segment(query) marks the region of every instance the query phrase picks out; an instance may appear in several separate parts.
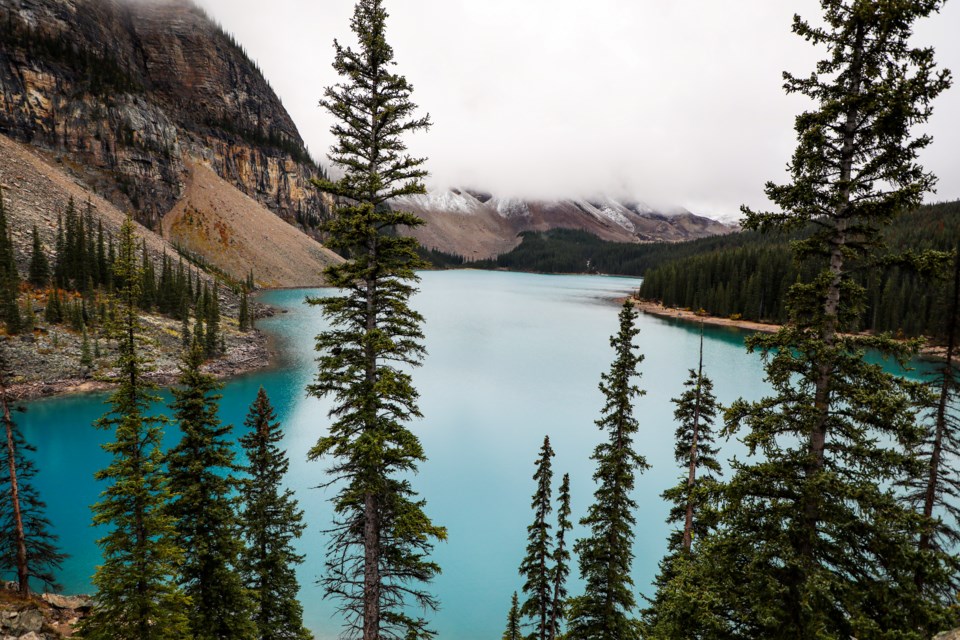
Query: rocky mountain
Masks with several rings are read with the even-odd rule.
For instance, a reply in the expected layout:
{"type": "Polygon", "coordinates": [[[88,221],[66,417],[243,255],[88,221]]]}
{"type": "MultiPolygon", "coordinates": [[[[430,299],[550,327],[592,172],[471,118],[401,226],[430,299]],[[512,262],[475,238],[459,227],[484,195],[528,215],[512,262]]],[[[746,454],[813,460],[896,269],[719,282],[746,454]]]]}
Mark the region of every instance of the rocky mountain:
{"type": "Polygon", "coordinates": [[[503,198],[476,190],[454,189],[446,191],[399,198],[394,201],[394,206],[412,211],[428,223],[411,232],[424,246],[459,255],[472,260],[489,258],[509,251],[520,243],[519,233],[526,231],[545,231],[557,228],[581,229],[608,241],[627,242],[679,241],[735,232],[737,227],[684,211],[659,212],[641,202],[604,197],[545,201],[503,198]]]}
{"type": "Polygon", "coordinates": [[[55,154],[62,166],[122,210],[134,211],[139,222],[156,231],[161,218],[184,196],[189,178],[188,162],[207,164],[216,174],[287,221],[309,229],[324,215],[327,205],[308,181],[322,171],[308,156],[298,130],[264,77],[240,46],[189,0],[3,0],[0,4],[0,133],[55,154]]]}

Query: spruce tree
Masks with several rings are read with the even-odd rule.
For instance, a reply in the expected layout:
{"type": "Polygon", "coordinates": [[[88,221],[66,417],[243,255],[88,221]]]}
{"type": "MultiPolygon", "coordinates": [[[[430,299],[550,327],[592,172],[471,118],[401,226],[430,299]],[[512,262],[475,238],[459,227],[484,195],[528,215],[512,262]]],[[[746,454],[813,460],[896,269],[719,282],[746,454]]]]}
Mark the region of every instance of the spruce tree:
{"type": "Polygon", "coordinates": [[[361,46],[357,51],[336,44],[335,68],[343,82],[327,89],[321,104],[339,121],[331,129],[337,140],[329,158],[345,172],[340,181],[317,180],[317,187],[338,196],[343,204],[327,228],[331,242],[351,258],[324,271],[328,283],[345,294],[310,300],[321,307],[332,328],[317,336],[319,371],[315,383],[307,388],[312,395],[333,398],[332,423],[310,453],[311,459],[327,458],[332,461],[329,473],[337,492],[333,500],[336,516],[327,555],[327,570],[322,582],[327,595],[340,600],[348,631],[369,640],[398,637],[423,639],[431,634],[421,613],[434,610],[438,602],[423,586],[441,571],[428,557],[435,541],[445,539],[446,530],[433,524],[411,485],[411,476],[426,458],[419,440],[404,424],[420,415],[409,369],[422,363],[422,317],[408,306],[418,278],[417,241],[397,234],[396,229],[423,224],[414,214],[392,211],[388,202],[400,195],[424,193],[422,160],[406,155],[403,134],[429,127],[429,118],[415,118],[409,82],[391,71],[394,54],[385,37],[386,12],[381,0],[359,0],[351,24],[361,46]]]}
{"type": "Polygon", "coordinates": [[[204,334],[205,346],[205,353],[207,358],[213,357],[221,352],[220,343],[222,337],[220,327],[219,295],[218,294],[219,285],[215,282],[210,291],[204,286],[204,301],[205,325],[206,329],[204,334]]]}
{"type": "Polygon", "coordinates": [[[233,427],[221,424],[217,416],[220,396],[217,392],[222,386],[213,376],[202,372],[203,346],[196,342],[184,354],[178,386],[173,389],[174,400],[172,408],[183,435],[179,443],[168,453],[167,462],[173,498],[167,510],[174,519],[177,536],[184,549],[184,558],[180,567],[179,582],[190,603],[185,610],[192,636],[198,640],[243,640],[257,637],[252,618],[253,603],[243,585],[238,565],[243,545],[236,535],[239,523],[232,494],[236,483],[233,475],[236,470],[230,436],[233,427]]]}
{"type": "Polygon", "coordinates": [[[2,190],[0,190],[0,312],[8,334],[13,335],[19,333],[22,328],[22,320],[18,303],[20,279],[16,264],[13,244],[8,227],[4,205],[2,190]]]}
{"type": "Polygon", "coordinates": [[[668,540],[668,552],[660,563],[660,569],[655,581],[656,593],[648,608],[643,611],[644,638],[673,638],[686,633],[698,638],[704,631],[706,614],[697,608],[701,606],[697,594],[702,591],[702,584],[691,583],[693,556],[699,551],[693,541],[703,541],[716,524],[716,503],[722,487],[717,477],[721,472],[714,443],[713,423],[720,408],[712,391],[712,382],[703,372],[703,328],[701,323],[699,368],[689,372],[685,391],[672,401],[676,406],[674,417],[678,424],[675,434],[675,458],[682,470],[679,483],[662,494],[671,507],[667,522],[676,525],[668,540]]]}
{"type": "Polygon", "coordinates": [[[50,269],[48,260],[41,242],[39,233],[35,224],[32,230],[32,251],[31,260],[29,266],[28,279],[31,285],[37,288],[45,288],[49,282],[50,276],[50,269]]]}
{"type": "Polygon", "coordinates": [[[46,507],[33,483],[37,470],[29,456],[36,448],[28,443],[13,419],[6,387],[6,356],[0,353],[0,403],[4,427],[5,445],[0,453],[0,463],[3,469],[3,479],[0,483],[0,504],[4,505],[0,517],[0,571],[15,573],[20,597],[30,596],[30,579],[39,580],[49,589],[58,590],[56,574],[66,556],[57,549],[57,536],[51,532],[51,524],[45,515],[46,507]]]}
{"type": "Polygon", "coordinates": [[[570,481],[569,474],[564,474],[558,494],[558,515],[553,556],[553,567],[551,573],[552,591],[553,589],[550,611],[550,620],[548,630],[548,637],[552,640],[561,636],[561,627],[566,618],[566,606],[568,593],[566,583],[570,570],[570,553],[568,547],[567,537],[572,528],[572,524],[569,519],[571,514],[570,503],[570,481]]]}
{"type": "Polygon", "coordinates": [[[534,512],[534,521],[527,527],[528,539],[526,554],[519,568],[519,573],[526,579],[522,589],[526,597],[521,605],[520,614],[529,620],[533,630],[527,637],[533,640],[547,640],[550,636],[550,622],[553,600],[552,560],[553,544],[550,534],[551,526],[547,519],[552,511],[552,467],[551,458],[555,455],[550,444],[549,437],[545,436],[539,455],[535,463],[536,469],[533,478],[537,486],[531,501],[531,507],[534,512]]]}
{"type": "Polygon", "coordinates": [[[253,620],[257,628],[256,639],[261,640],[308,640],[313,637],[303,627],[303,609],[297,598],[299,587],[294,569],[304,558],[293,549],[293,540],[300,538],[305,528],[303,515],[291,490],[282,488],[289,466],[286,453],[279,446],[283,436],[280,425],[265,390],[261,387],[244,423],[250,430],[240,441],[247,457],[246,476],[240,484],[240,498],[242,505],[241,528],[246,544],[241,559],[242,574],[253,599],[253,620]]]}
{"type": "Polygon", "coordinates": [[[925,471],[913,481],[909,498],[924,519],[923,528],[918,539],[919,550],[938,559],[940,564],[933,567],[935,571],[946,573],[942,577],[926,575],[929,568],[921,565],[916,572],[915,583],[925,596],[950,605],[960,590],[960,561],[955,554],[956,545],[960,540],[960,424],[957,417],[958,375],[956,369],[956,351],[960,318],[960,245],[953,258],[953,271],[947,298],[947,309],[943,330],[946,340],[944,361],[940,363],[929,382],[931,401],[926,411],[923,439],[917,450],[925,471]]]}
{"type": "Polygon", "coordinates": [[[188,636],[185,612],[187,601],[174,582],[183,552],[176,542],[173,521],[166,507],[172,497],[164,471],[161,444],[163,418],[147,414],[156,399],[144,377],[148,365],[140,351],[140,323],[137,306],[140,285],[133,222],[129,217],[121,227],[119,252],[114,266],[119,310],[112,329],[118,348],[116,389],[110,396],[110,411],[95,423],[98,428],[115,430],[114,441],[102,447],[113,457],[110,464],[94,476],[99,480],[109,482],[94,508],[94,524],[106,527],[106,533],[98,542],[103,554],[102,564],[98,566],[93,579],[97,592],[97,605],[81,625],[81,636],[88,640],[179,640],[188,636]]]}
{"type": "Polygon", "coordinates": [[[507,623],[506,628],[502,636],[502,640],[523,640],[523,636],[521,628],[521,617],[517,592],[513,592],[511,606],[508,612],[507,623]]]}
{"type": "Polygon", "coordinates": [[[816,266],[817,275],[793,286],[789,294],[790,322],[776,334],[750,338],[748,345],[761,353],[773,395],[756,402],[737,401],[727,412],[728,433],[743,431],[751,459],[735,464],[718,533],[709,548],[714,567],[741,578],[715,594],[728,612],[728,626],[751,638],[921,638],[924,630],[945,623],[941,604],[925,598],[913,581],[918,569],[931,560],[916,549],[924,521],[906,504],[894,486],[916,476],[919,464],[912,448],[921,436],[913,406],[920,394],[916,386],[863,361],[866,347],[903,360],[912,351],[884,336],[852,336],[864,312],[864,289],[851,278],[854,271],[876,268],[881,229],[899,214],[918,206],[935,181],[917,162],[918,151],[930,144],[928,135],[912,136],[910,128],[927,120],[933,99],[949,85],[949,74],[935,71],[932,49],[911,46],[913,22],[941,8],[939,1],[877,3],[871,0],[822,0],[823,27],[795,18],[794,32],[829,53],[812,74],[801,77],[785,74],[787,91],[806,95],[816,104],[796,119],[798,145],[789,167],[790,183],[767,185],[766,194],[782,211],[771,213],[746,211],[745,227],[762,231],[811,227],[810,236],[795,244],[795,257],[816,266]]]}
{"type": "Polygon", "coordinates": [[[691,550],[695,534],[701,535],[707,531],[710,521],[698,520],[700,508],[709,503],[718,486],[717,476],[721,475],[721,466],[716,457],[718,450],[714,444],[713,423],[720,408],[714,395],[712,380],[703,373],[703,327],[701,323],[699,364],[696,371],[690,370],[683,394],[671,401],[676,405],[674,417],[678,424],[675,434],[675,458],[685,471],[678,486],[664,492],[663,497],[673,504],[669,521],[678,523],[682,522],[678,544],[676,539],[670,545],[672,549],[682,548],[686,553],[691,550]]]}
{"type": "Polygon", "coordinates": [[[241,296],[238,322],[239,320],[239,329],[244,332],[249,331],[252,327],[250,315],[247,291],[246,287],[241,289],[241,296]]]}
{"type": "Polygon", "coordinates": [[[619,314],[619,331],[609,341],[616,355],[609,372],[602,375],[600,389],[605,398],[602,416],[596,423],[609,439],[597,446],[592,456],[598,466],[593,478],[598,484],[588,515],[579,522],[588,529],[588,537],[577,540],[573,548],[578,557],[580,574],[585,583],[585,594],[571,599],[568,610],[568,636],[580,640],[629,640],[639,637],[637,623],[631,616],[635,603],[631,575],[636,503],[632,497],[636,474],[648,468],[647,461],[634,450],[633,439],[640,426],[634,416],[634,398],[644,394],[633,382],[643,355],[635,353],[633,340],[639,331],[635,326],[637,312],[628,299],[619,314]]]}

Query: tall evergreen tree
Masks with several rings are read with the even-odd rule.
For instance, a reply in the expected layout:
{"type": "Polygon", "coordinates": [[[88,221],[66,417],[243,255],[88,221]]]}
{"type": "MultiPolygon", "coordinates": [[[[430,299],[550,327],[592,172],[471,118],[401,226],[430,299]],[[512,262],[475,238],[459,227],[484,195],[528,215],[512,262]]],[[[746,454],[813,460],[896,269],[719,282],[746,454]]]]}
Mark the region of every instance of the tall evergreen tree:
{"type": "Polygon", "coordinates": [[[248,300],[247,288],[243,287],[241,291],[241,296],[238,321],[240,331],[249,331],[252,327],[251,319],[248,300]]]}
{"type": "Polygon", "coordinates": [[[948,311],[944,323],[943,332],[947,339],[945,357],[929,382],[932,397],[924,427],[924,436],[918,450],[925,471],[912,482],[910,499],[924,519],[923,529],[918,537],[918,547],[921,553],[933,555],[942,564],[933,568],[946,573],[945,579],[933,579],[924,572],[925,566],[919,567],[915,577],[915,585],[928,597],[950,605],[960,590],[960,562],[955,553],[960,537],[960,428],[957,412],[958,375],[956,369],[956,350],[960,320],[960,245],[954,255],[953,271],[947,298],[948,311]]]}
{"type": "Polygon", "coordinates": [[[103,562],[96,570],[93,581],[98,593],[97,604],[92,613],[81,625],[82,637],[88,640],[179,640],[188,636],[185,614],[187,601],[173,581],[183,552],[176,542],[173,519],[167,512],[167,504],[172,497],[164,471],[161,444],[163,418],[147,415],[156,399],[143,375],[148,365],[140,352],[138,335],[141,329],[137,306],[140,282],[133,222],[128,218],[121,228],[119,251],[114,267],[120,288],[117,292],[118,312],[112,329],[117,342],[117,387],[110,397],[110,411],[95,423],[98,428],[115,430],[114,441],[103,446],[113,458],[108,466],[94,477],[110,483],[101,494],[101,501],[94,505],[94,523],[109,528],[98,542],[103,554],[103,562]]]}
{"type": "Polygon", "coordinates": [[[702,585],[690,583],[692,557],[697,551],[694,547],[694,540],[703,540],[716,525],[716,503],[722,488],[718,479],[720,468],[712,425],[720,408],[713,393],[713,383],[703,372],[703,328],[701,323],[699,364],[697,370],[690,370],[684,392],[672,401],[676,406],[674,417],[678,424],[675,434],[675,458],[683,471],[678,484],[663,493],[664,499],[672,505],[667,522],[678,526],[670,534],[667,553],[660,563],[660,569],[655,581],[656,593],[650,607],[643,611],[644,638],[672,638],[687,634],[694,638],[703,635],[705,615],[700,609],[698,594],[702,591],[702,585]]]}
{"type": "Polygon", "coordinates": [[[551,573],[552,591],[553,589],[548,632],[548,637],[552,640],[561,636],[561,627],[566,618],[566,605],[568,593],[566,583],[570,570],[570,553],[568,547],[567,536],[572,529],[570,501],[570,481],[569,474],[564,474],[558,494],[558,515],[554,549],[552,558],[553,566],[551,573]]]}
{"type": "Polygon", "coordinates": [[[5,473],[0,485],[0,504],[4,505],[0,517],[0,571],[16,574],[19,595],[23,597],[30,596],[30,579],[42,581],[48,589],[58,589],[56,574],[66,556],[57,549],[57,536],[51,532],[51,524],[45,515],[46,506],[42,501],[33,482],[37,469],[28,455],[36,450],[27,442],[12,417],[6,385],[6,372],[7,362],[5,354],[0,353],[0,404],[4,426],[5,444],[0,453],[0,463],[5,473]]]}
{"type": "Polygon", "coordinates": [[[534,631],[527,636],[532,640],[547,640],[550,636],[550,622],[553,599],[552,561],[553,543],[550,534],[551,526],[547,519],[552,511],[552,466],[551,459],[555,454],[550,444],[549,437],[545,436],[540,452],[535,464],[536,468],[533,478],[536,483],[536,489],[532,497],[531,506],[534,512],[534,520],[528,527],[528,542],[525,556],[519,568],[519,574],[525,578],[523,591],[526,596],[520,607],[521,615],[529,619],[534,631]]]}
{"type": "Polygon", "coordinates": [[[222,387],[213,376],[202,372],[203,346],[196,342],[184,354],[178,386],[173,389],[174,400],[172,408],[183,435],[181,441],[168,453],[167,461],[173,498],[168,510],[175,520],[175,529],[185,551],[178,581],[191,602],[186,610],[191,634],[198,640],[242,640],[256,638],[256,631],[252,620],[253,604],[243,585],[238,566],[243,545],[236,534],[239,524],[232,493],[236,483],[233,475],[236,470],[230,438],[232,427],[221,423],[217,416],[220,396],[216,391],[222,387]]]}
{"type": "Polygon", "coordinates": [[[336,44],[335,68],[343,82],[327,89],[321,104],[338,120],[331,130],[337,139],[329,158],[345,172],[340,181],[317,180],[317,187],[340,197],[344,204],[327,228],[331,242],[351,258],[324,271],[328,282],[346,294],[310,300],[321,307],[332,327],[317,337],[319,372],[308,392],[319,397],[333,397],[332,424],[310,453],[311,460],[327,457],[334,461],[328,473],[338,492],[333,499],[336,515],[327,557],[327,571],[322,583],[327,594],[340,600],[349,631],[367,640],[401,637],[409,640],[431,636],[426,621],[411,604],[426,612],[436,608],[436,599],[422,586],[441,571],[428,557],[435,540],[446,539],[446,530],[431,523],[409,480],[425,457],[420,441],[403,423],[421,415],[408,367],[419,365],[423,356],[421,318],[408,304],[418,278],[417,241],[395,233],[396,228],[417,226],[423,222],[411,213],[391,211],[388,202],[399,195],[424,193],[422,160],[406,154],[402,134],[428,128],[429,118],[414,118],[415,107],[409,98],[412,88],[403,77],[392,72],[393,52],[385,37],[386,12],[382,0],[359,0],[351,24],[361,47],[356,51],[336,44]]]}
{"type": "Polygon", "coordinates": [[[578,556],[580,574],[585,582],[585,594],[571,599],[568,611],[569,637],[587,640],[627,640],[639,637],[637,622],[630,616],[636,604],[632,589],[633,583],[631,576],[636,503],[632,497],[636,474],[649,468],[646,459],[634,450],[633,440],[639,426],[634,414],[634,399],[644,393],[633,382],[643,356],[635,352],[634,338],[639,332],[635,325],[637,313],[628,299],[619,314],[619,331],[609,341],[616,355],[609,372],[602,375],[600,389],[606,399],[602,416],[597,422],[598,427],[606,432],[608,440],[596,447],[592,457],[598,465],[593,479],[599,484],[594,494],[594,502],[580,524],[588,528],[588,537],[577,540],[573,549],[578,556]]]}
{"type": "Polygon", "coordinates": [[[22,320],[18,303],[20,279],[16,264],[13,245],[8,227],[2,192],[0,189],[0,311],[8,334],[18,334],[22,328],[22,320]]]}
{"type": "Polygon", "coordinates": [[[887,338],[850,335],[865,310],[863,288],[852,280],[851,272],[876,266],[880,230],[900,213],[917,207],[935,179],[917,163],[918,151],[930,144],[927,136],[912,137],[911,128],[929,117],[932,100],[949,85],[949,74],[935,71],[932,49],[914,48],[909,42],[914,22],[941,8],[939,1],[877,3],[872,0],[822,0],[823,27],[795,18],[794,32],[829,52],[810,76],[785,75],[787,92],[800,92],[815,101],[815,108],[797,117],[798,146],[789,166],[791,181],[783,185],[767,184],[766,194],[783,212],[763,213],[746,210],[745,227],[758,230],[792,229],[814,225],[809,237],[795,244],[798,260],[813,259],[820,272],[790,289],[791,321],[777,334],[750,338],[748,345],[761,353],[773,395],[756,402],[737,401],[726,414],[730,433],[746,427],[744,439],[754,460],[735,464],[711,563],[742,578],[717,594],[729,611],[730,627],[754,638],[921,638],[923,629],[944,623],[942,606],[925,598],[913,583],[917,568],[930,560],[915,548],[923,523],[892,486],[917,475],[918,462],[910,447],[920,438],[913,409],[919,389],[862,359],[867,346],[901,359],[910,351],[887,338]]]}
{"type": "MultiPolygon", "coordinates": [[[[672,400],[676,406],[674,417],[678,424],[675,435],[675,459],[686,471],[678,486],[664,493],[664,498],[674,505],[671,511],[670,521],[683,523],[679,547],[688,552],[692,549],[694,534],[704,534],[709,526],[709,522],[695,521],[700,507],[708,503],[711,495],[716,493],[718,476],[721,472],[721,466],[716,457],[718,450],[714,444],[713,423],[720,409],[713,391],[713,381],[703,373],[703,327],[701,323],[699,364],[696,371],[690,370],[685,385],[686,389],[679,397],[672,400]],[[697,475],[701,470],[706,471],[706,475],[697,475]]],[[[675,540],[671,548],[677,548],[675,540]]]]}
{"type": "Polygon", "coordinates": [[[508,612],[507,623],[506,628],[502,636],[502,640],[522,640],[523,636],[521,626],[521,617],[517,591],[512,594],[511,606],[508,612]]]}
{"type": "Polygon", "coordinates": [[[244,423],[250,430],[240,441],[247,456],[246,477],[240,484],[240,497],[242,505],[241,527],[246,543],[241,562],[245,585],[251,592],[254,602],[253,620],[257,628],[256,639],[261,640],[308,640],[313,637],[303,626],[303,609],[297,598],[299,588],[294,567],[304,560],[293,548],[293,540],[300,538],[304,530],[303,515],[291,490],[282,488],[289,465],[287,455],[279,446],[283,436],[280,426],[265,390],[261,387],[244,423]]]}
{"type": "Polygon", "coordinates": [[[37,288],[41,288],[46,287],[50,279],[50,271],[49,262],[45,253],[36,225],[34,225],[32,231],[32,251],[31,260],[29,266],[28,279],[31,285],[37,288]]]}

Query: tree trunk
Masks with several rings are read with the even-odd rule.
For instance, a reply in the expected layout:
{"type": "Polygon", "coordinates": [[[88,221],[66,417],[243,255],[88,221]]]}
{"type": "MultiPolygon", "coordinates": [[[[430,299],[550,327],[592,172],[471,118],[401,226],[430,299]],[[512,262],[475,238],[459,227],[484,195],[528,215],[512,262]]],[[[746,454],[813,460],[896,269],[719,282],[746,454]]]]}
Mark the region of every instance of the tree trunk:
{"type": "Polygon", "coordinates": [[[379,538],[379,515],[377,509],[377,497],[372,493],[367,492],[364,499],[364,587],[363,610],[363,640],[379,640],[380,612],[379,538]]]}
{"type": "MultiPolygon", "coordinates": [[[[947,325],[948,342],[945,362],[943,366],[941,386],[935,419],[935,436],[929,464],[929,473],[924,502],[923,513],[926,523],[919,539],[919,547],[922,552],[931,549],[933,529],[932,516],[936,501],[942,455],[943,441],[947,427],[947,405],[954,383],[953,356],[955,344],[958,315],[960,311],[960,246],[958,246],[954,267],[954,276],[951,302],[947,325]]],[[[918,587],[922,587],[922,577],[918,574],[916,583],[918,587]]]]}
{"type": "Polygon", "coordinates": [[[10,413],[3,371],[0,371],[0,401],[2,405],[3,419],[5,427],[11,495],[14,517],[16,544],[16,563],[19,594],[23,597],[29,596],[29,576],[26,540],[19,495],[19,489],[16,464],[16,448],[13,435],[13,423],[10,413]]]}

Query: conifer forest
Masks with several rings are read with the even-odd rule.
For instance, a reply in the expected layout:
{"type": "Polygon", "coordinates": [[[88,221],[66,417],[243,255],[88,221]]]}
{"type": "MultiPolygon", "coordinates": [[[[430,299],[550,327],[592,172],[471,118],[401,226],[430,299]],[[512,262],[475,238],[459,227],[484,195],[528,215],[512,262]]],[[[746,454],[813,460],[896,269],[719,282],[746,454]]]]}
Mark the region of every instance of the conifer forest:
{"type": "MultiPolygon", "coordinates": [[[[117,227],[92,202],[65,197],[54,228],[23,227],[10,206],[11,182],[0,179],[0,398],[5,446],[0,447],[0,569],[9,581],[0,601],[21,608],[59,590],[69,546],[48,508],[37,455],[51,443],[18,426],[33,407],[15,392],[22,366],[12,347],[62,335],[78,343],[77,366],[109,392],[98,420],[80,426],[105,438],[89,522],[98,534],[91,604],[66,636],[94,640],[310,640],[313,602],[301,597],[308,579],[320,592],[341,637],[359,640],[425,640],[448,637],[435,622],[446,606],[437,586],[449,575],[444,552],[460,533],[455,514],[438,507],[421,476],[439,457],[424,444],[432,399],[419,385],[435,354],[426,347],[433,324],[416,297],[430,269],[474,269],[643,276],[635,295],[603,307],[611,328],[592,391],[599,409],[585,429],[596,446],[577,452],[593,475],[579,478],[556,422],[525,415],[540,448],[522,451],[524,482],[510,488],[528,510],[525,530],[514,526],[516,571],[479,587],[502,604],[494,623],[506,640],[951,640],[960,625],[960,434],[956,353],[960,320],[960,202],[932,203],[938,179],[921,161],[934,140],[925,127],[953,80],[916,28],[943,10],[944,0],[819,0],[820,14],[797,16],[784,33],[817,54],[813,66],[783,72],[783,90],[801,104],[785,173],[763,185],[768,208],[743,207],[739,231],[680,242],[621,242],[567,227],[521,231],[514,246],[482,259],[428,246],[415,235],[434,220],[398,204],[427,202],[431,164],[418,141],[443,128],[443,112],[428,112],[403,71],[410,44],[392,46],[391,16],[412,8],[389,0],[357,0],[317,95],[318,107],[334,123],[324,168],[280,124],[243,132],[227,117],[199,122],[292,157],[268,169],[292,184],[299,161],[312,168],[309,188],[323,220],[304,209],[283,211],[286,221],[337,253],[303,307],[317,320],[311,377],[292,394],[324,408],[324,418],[310,425],[307,455],[292,457],[282,399],[261,386],[245,400],[242,425],[222,419],[225,385],[210,366],[227,355],[229,335],[257,337],[268,308],[255,294],[258,279],[170,241],[177,251],[159,252],[147,240],[168,231],[131,211],[117,227]],[[726,401],[724,378],[752,376],[756,372],[716,370],[703,324],[695,325],[696,357],[685,351],[682,383],[665,396],[648,361],[640,301],[729,320],[769,323],[768,331],[747,336],[744,349],[758,362],[758,395],[726,401]],[[639,580],[636,568],[651,526],[646,493],[663,505],[668,533],[656,549],[656,575],[639,580]],[[165,379],[156,375],[157,333],[171,337],[178,365],[165,379]],[[303,462],[329,517],[291,487],[303,462]],[[939,351],[923,378],[897,374],[932,344],[939,351]],[[654,424],[646,403],[655,400],[671,407],[669,424],[654,424]],[[657,488],[647,479],[652,468],[669,468],[673,484],[657,488]],[[669,440],[670,456],[652,454],[654,433],[669,440]]],[[[100,96],[150,93],[129,68],[86,55],[79,62],[100,96]]],[[[7,26],[6,35],[62,62],[72,55],[57,39],[7,26]]],[[[457,509],[482,510],[496,524],[499,508],[462,496],[457,509]]],[[[482,456],[483,446],[464,441],[463,455],[482,456]]],[[[458,371],[482,392],[464,360],[458,371]]],[[[523,393],[546,392],[535,379],[523,393]]],[[[492,348],[478,329],[478,348],[492,348]]],[[[554,318],[522,318],[534,326],[554,318]]]]}

